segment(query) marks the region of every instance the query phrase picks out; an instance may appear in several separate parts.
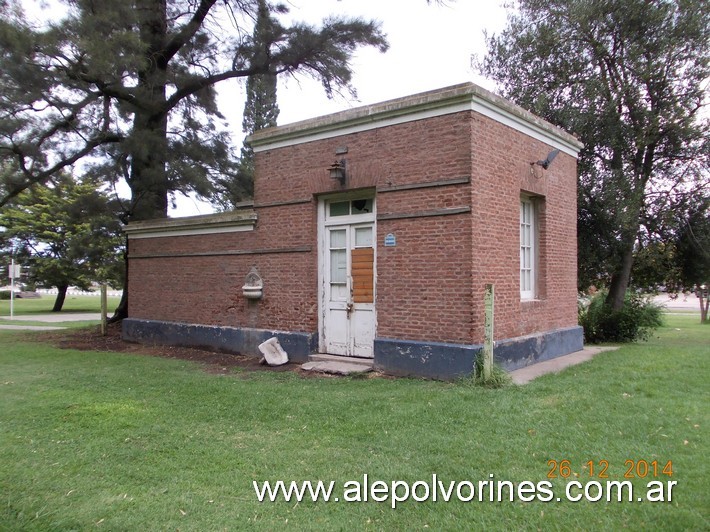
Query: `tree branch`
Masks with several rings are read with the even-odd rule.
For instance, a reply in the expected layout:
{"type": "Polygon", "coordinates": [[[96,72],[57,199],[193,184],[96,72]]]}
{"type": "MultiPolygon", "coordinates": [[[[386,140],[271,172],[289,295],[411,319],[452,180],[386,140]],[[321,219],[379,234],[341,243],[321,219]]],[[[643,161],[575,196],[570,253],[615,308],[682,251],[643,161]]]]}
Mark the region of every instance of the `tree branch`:
{"type": "Polygon", "coordinates": [[[194,36],[201,27],[207,15],[217,0],[201,0],[192,18],[167,42],[161,55],[166,64],[170,61],[175,54],[194,36]]]}
{"type": "Polygon", "coordinates": [[[24,162],[24,155],[19,150],[15,150],[20,168],[27,179],[25,182],[15,185],[2,197],[0,197],[0,207],[4,206],[12,199],[35,184],[46,182],[52,175],[66,167],[71,165],[87,155],[97,147],[104,144],[115,143],[124,140],[123,135],[113,134],[101,134],[86,143],[84,147],[69,157],[63,159],[44,171],[34,174],[27,167],[24,162]]]}
{"type": "Polygon", "coordinates": [[[203,77],[195,77],[189,82],[182,85],[166,100],[164,112],[167,112],[176,106],[179,102],[185,98],[219,82],[229,79],[241,77],[245,77],[256,74],[262,74],[268,71],[264,68],[251,68],[240,70],[230,70],[221,73],[203,77]]]}

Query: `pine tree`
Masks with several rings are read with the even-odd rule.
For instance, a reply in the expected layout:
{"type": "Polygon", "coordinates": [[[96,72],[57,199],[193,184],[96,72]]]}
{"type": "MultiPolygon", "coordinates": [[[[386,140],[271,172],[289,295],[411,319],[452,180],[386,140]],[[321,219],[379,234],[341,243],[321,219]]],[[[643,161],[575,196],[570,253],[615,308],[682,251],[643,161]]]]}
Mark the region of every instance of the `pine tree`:
{"type": "MultiPolygon", "coordinates": [[[[167,216],[170,197],[178,191],[211,197],[216,179],[235,172],[236,164],[229,133],[220,124],[223,120],[216,103],[215,86],[222,81],[262,74],[275,76],[305,74],[320,80],[327,94],[351,86],[350,56],[361,46],[373,46],[384,52],[388,45],[378,23],[357,18],[329,17],[318,27],[300,23],[284,25],[276,17],[287,12],[286,6],[250,0],[130,0],[123,2],[98,2],[91,0],[66,0],[68,15],[39,29],[30,26],[17,1],[7,0],[0,31],[0,163],[12,171],[0,174],[0,207],[33,185],[45,183],[63,170],[80,161],[91,174],[111,183],[124,178],[132,192],[122,220],[126,222],[167,216]],[[263,41],[253,38],[251,29],[261,4],[273,15],[263,41]]],[[[127,316],[127,289],[114,319],[127,316]]]]}
{"type": "MultiPolygon", "coordinates": [[[[274,73],[252,74],[247,78],[246,87],[246,101],[243,114],[242,130],[247,136],[263,128],[276,126],[279,113],[277,101],[277,77],[274,73]]],[[[242,147],[239,161],[235,174],[225,177],[218,182],[218,193],[215,198],[222,208],[233,208],[241,202],[253,198],[254,170],[254,151],[245,139],[242,147]]],[[[259,0],[259,5],[253,37],[255,43],[268,43],[274,30],[274,22],[271,17],[265,0],[259,0]]],[[[264,46],[264,53],[268,53],[268,47],[264,46]]]]}
{"type": "Polygon", "coordinates": [[[33,184],[44,182],[64,168],[90,156],[95,174],[103,174],[107,181],[124,178],[132,191],[125,219],[136,220],[166,216],[170,196],[176,192],[194,192],[209,198],[215,178],[234,171],[235,165],[229,134],[220,125],[222,118],[215,101],[215,85],[225,80],[260,75],[310,75],[320,80],[328,94],[351,85],[350,57],[359,46],[373,46],[383,51],[388,47],[378,23],[357,18],[328,17],[319,28],[302,23],[283,25],[276,17],[287,12],[285,6],[256,0],[131,0],[124,2],[97,2],[90,0],[66,0],[69,15],[38,30],[30,25],[17,7],[8,10],[0,25],[0,159],[16,168],[15,179],[0,183],[0,206],[33,184]],[[254,38],[248,29],[258,18],[268,20],[268,29],[254,38]],[[271,17],[258,16],[259,7],[271,17]]]}

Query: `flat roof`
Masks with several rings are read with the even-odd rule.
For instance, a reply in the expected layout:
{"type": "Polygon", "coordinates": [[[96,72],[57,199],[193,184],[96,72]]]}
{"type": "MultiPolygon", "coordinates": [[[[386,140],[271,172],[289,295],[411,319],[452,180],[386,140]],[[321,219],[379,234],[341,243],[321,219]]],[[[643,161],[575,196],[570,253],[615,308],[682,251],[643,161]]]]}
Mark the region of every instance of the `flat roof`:
{"type": "Polygon", "coordinates": [[[460,84],[382,102],[258,131],[247,138],[255,152],[290,146],[433,117],[465,111],[474,111],[548,144],[576,158],[583,145],[577,138],[515,104],[471,82],[460,84]]]}
{"type": "Polygon", "coordinates": [[[184,217],[155,219],[140,221],[134,221],[123,227],[123,230],[131,240],[147,238],[202,235],[209,234],[239,232],[253,230],[257,219],[257,216],[253,209],[243,208],[232,211],[184,217]]]}

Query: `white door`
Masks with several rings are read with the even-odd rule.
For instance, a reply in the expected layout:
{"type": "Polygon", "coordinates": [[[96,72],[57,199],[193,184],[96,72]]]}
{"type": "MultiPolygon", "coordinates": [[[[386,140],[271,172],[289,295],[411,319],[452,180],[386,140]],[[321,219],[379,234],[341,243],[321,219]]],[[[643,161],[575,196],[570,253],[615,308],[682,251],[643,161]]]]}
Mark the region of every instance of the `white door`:
{"type": "Polygon", "coordinates": [[[322,302],[323,346],[327,353],[346,356],[373,358],[374,354],[375,321],[375,226],[373,222],[327,225],[324,229],[324,240],[322,250],[324,268],[322,302]]]}

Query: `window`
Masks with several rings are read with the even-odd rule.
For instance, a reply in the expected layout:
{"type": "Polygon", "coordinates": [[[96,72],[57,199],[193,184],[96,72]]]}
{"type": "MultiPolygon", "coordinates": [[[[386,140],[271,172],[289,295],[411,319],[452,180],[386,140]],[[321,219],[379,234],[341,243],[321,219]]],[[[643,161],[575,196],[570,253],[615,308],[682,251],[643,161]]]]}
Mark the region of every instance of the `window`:
{"type": "Polygon", "coordinates": [[[520,291],[521,299],[533,299],[536,297],[537,253],[537,234],[536,211],[534,201],[529,197],[522,197],[520,204],[520,291]]]}
{"type": "Polygon", "coordinates": [[[368,214],[373,212],[373,199],[369,198],[370,199],[359,199],[343,201],[329,202],[328,214],[330,217],[368,214]]]}

